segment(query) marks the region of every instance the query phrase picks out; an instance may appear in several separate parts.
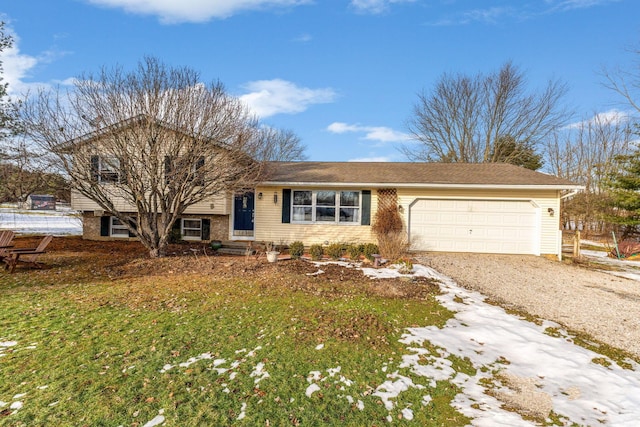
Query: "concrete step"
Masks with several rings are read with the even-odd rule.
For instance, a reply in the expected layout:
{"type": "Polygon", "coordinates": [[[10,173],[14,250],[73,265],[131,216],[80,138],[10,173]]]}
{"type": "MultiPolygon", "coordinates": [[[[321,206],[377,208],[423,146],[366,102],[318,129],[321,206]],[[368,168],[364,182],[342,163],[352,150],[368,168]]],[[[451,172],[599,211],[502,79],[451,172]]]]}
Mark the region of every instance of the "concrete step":
{"type": "Polygon", "coordinates": [[[242,256],[249,255],[253,255],[255,254],[255,250],[251,250],[248,254],[246,246],[242,248],[234,247],[226,247],[224,246],[217,250],[217,254],[232,255],[242,256]]]}

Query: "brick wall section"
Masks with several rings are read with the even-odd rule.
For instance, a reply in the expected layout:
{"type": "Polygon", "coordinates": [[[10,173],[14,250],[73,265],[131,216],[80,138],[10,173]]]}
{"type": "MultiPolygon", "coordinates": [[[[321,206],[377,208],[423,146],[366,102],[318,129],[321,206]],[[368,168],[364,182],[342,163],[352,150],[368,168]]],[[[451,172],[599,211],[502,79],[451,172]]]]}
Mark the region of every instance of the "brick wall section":
{"type": "MultiPolygon", "coordinates": [[[[119,238],[105,237],[100,235],[100,225],[101,217],[94,216],[93,211],[85,211],[83,214],[83,239],[92,240],[137,240],[137,238],[119,238]]],[[[210,240],[228,240],[229,232],[229,215],[185,215],[184,218],[207,218],[211,220],[210,231],[210,240]]]]}
{"type": "Polygon", "coordinates": [[[92,240],[110,240],[110,237],[104,237],[100,236],[100,217],[94,215],[92,211],[84,211],[83,214],[83,239],[92,240]]]}

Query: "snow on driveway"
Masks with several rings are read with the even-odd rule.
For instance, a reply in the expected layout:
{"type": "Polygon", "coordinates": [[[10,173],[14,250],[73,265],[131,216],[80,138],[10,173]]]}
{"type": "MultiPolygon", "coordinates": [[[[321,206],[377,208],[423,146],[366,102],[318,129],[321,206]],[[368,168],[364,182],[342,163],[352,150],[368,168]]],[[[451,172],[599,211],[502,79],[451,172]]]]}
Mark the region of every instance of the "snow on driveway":
{"type": "MultiPolygon", "coordinates": [[[[551,408],[564,425],[576,424],[581,425],[637,426],[640,419],[640,374],[638,364],[629,361],[634,370],[625,370],[606,357],[573,344],[569,336],[553,337],[544,333],[547,327],[560,328],[556,323],[546,322],[539,326],[506,313],[502,308],[485,303],[482,294],[464,289],[448,278],[427,267],[414,266],[415,274],[440,280],[443,293],[438,298],[441,303],[456,314],[442,329],[433,326],[409,328],[400,341],[408,345],[401,367],[409,367],[414,374],[434,380],[450,380],[463,390],[454,400],[453,405],[461,412],[471,418],[473,426],[534,426],[514,412],[506,412],[501,401],[487,394],[486,384],[492,384],[491,395],[500,395],[516,406],[522,406],[530,413],[547,413],[551,408]],[[452,370],[450,361],[445,358],[450,355],[469,359],[478,371],[473,377],[452,370]],[[422,346],[426,341],[438,347],[438,354],[432,354],[422,346]],[[524,396],[519,396],[526,384],[532,385],[524,396]],[[607,367],[595,362],[605,360],[607,367]]],[[[397,271],[365,269],[365,273],[374,277],[398,276],[397,271]]]]}

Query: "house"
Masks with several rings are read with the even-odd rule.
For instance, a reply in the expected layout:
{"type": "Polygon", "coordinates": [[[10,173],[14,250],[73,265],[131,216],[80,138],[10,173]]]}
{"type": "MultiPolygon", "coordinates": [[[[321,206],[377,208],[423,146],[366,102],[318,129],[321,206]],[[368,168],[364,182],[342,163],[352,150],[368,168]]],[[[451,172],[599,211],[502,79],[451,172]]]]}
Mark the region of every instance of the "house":
{"type": "Polygon", "coordinates": [[[29,195],[26,200],[24,204],[24,208],[32,210],[56,210],[56,197],[52,195],[29,195]]]}
{"type": "MultiPolygon", "coordinates": [[[[405,222],[412,250],[547,255],[561,256],[560,200],[583,188],[561,178],[507,164],[327,162],[272,162],[267,165],[268,178],[253,189],[229,196],[221,196],[189,207],[176,226],[176,232],[185,240],[206,241],[210,240],[265,241],[288,243],[299,240],[306,244],[340,242],[360,243],[376,242],[371,227],[377,207],[387,205],[396,206],[405,222]]],[[[75,192],[72,196],[72,207],[83,212],[85,239],[130,238],[127,228],[107,212],[101,211],[98,205],[75,192]]]]}

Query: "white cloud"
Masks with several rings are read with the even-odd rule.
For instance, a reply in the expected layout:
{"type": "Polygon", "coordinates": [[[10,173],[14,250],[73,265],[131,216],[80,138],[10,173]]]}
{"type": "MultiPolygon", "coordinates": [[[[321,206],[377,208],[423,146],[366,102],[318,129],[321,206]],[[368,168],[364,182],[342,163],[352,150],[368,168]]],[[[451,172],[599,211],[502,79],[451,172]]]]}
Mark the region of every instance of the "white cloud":
{"type": "MultiPolygon", "coordinates": [[[[3,83],[8,83],[8,95],[14,97],[18,97],[29,92],[34,92],[40,88],[49,88],[51,83],[39,82],[26,82],[38,65],[49,63],[67,53],[54,50],[45,51],[36,56],[21,53],[19,45],[20,43],[20,37],[15,33],[11,27],[5,24],[4,30],[6,34],[11,36],[13,40],[12,47],[0,52],[0,60],[2,63],[2,75],[3,83]]],[[[52,83],[66,85],[70,79],[67,79],[63,81],[55,81],[52,83]]]]}
{"type": "Polygon", "coordinates": [[[390,162],[394,160],[389,156],[374,156],[372,157],[366,157],[350,159],[349,158],[348,162],[390,162]]]}
{"type": "Polygon", "coordinates": [[[340,122],[335,122],[330,124],[327,128],[328,131],[336,134],[351,133],[364,133],[363,139],[377,141],[384,143],[391,142],[403,142],[411,139],[410,135],[387,127],[377,126],[365,126],[348,124],[340,122]]]}
{"type": "Polygon", "coordinates": [[[457,10],[430,23],[430,25],[438,26],[465,25],[474,23],[495,24],[505,20],[516,20],[520,21],[532,19],[549,14],[567,12],[578,9],[584,9],[621,1],[619,0],[546,0],[543,2],[535,1],[525,1],[502,7],[492,7],[481,9],[457,10]]]}
{"type": "Polygon", "coordinates": [[[414,0],[351,0],[351,6],[360,12],[370,13],[375,14],[381,13],[388,9],[390,4],[399,3],[407,3],[416,1],[414,0]]]}
{"type": "Polygon", "coordinates": [[[595,114],[593,117],[582,121],[572,123],[566,126],[565,129],[578,129],[592,125],[605,125],[614,126],[628,123],[632,118],[632,114],[627,111],[622,111],[615,109],[611,109],[611,110],[595,114]]]}
{"type": "Polygon", "coordinates": [[[264,118],[278,114],[293,114],[305,111],[309,106],[314,104],[331,103],[336,99],[337,95],[334,90],[330,88],[312,89],[304,87],[300,87],[291,82],[279,79],[264,80],[249,82],[242,87],[250,92],[239,97],[241,100],[248,104],[252,111],[260,117],[264,118]]]}
{"type": "Polygon", "coordinates": [[[205,22],[215,18],[223,19],[248,10],[258,10],[279,7],[292,7],[311,3],[311,0],[183,0],[179,1],[173,0],[84,0],[92,4],[113,8],[121,8],[130,13],[157,16],[161,22],[171,24],[186,22],[192,22],[196,23],[205,22]]]}
{"type": "Polygon", "coordinates": [[[30,71],[38,64],[38,58],[28,55],[20,53],[19,46],[19,37],[14,33],[12,29],[5,25],[5,32],[13,37],[13,46],[0,52],[0,59],[3,71],[2,73],[3,81],[9,84],[8,89],[8,94],[13,96],[27,91],[29,84],[22,81],[28,76],[30,71]]]}
{"type": "Polygon", "coordinates": [[[294,42],[305,43],[309,42],[312,40],[312,36],[311,35],[307,33],[303,33],[293,39],[294,42]]]}
{"type": "Polygon", "coordinates": [[[546,0],[545,2],[551,6],[551,11],[565,11],[577,9],[582,9],[609,3],[617,2],[621,0],[546,0]]]}

